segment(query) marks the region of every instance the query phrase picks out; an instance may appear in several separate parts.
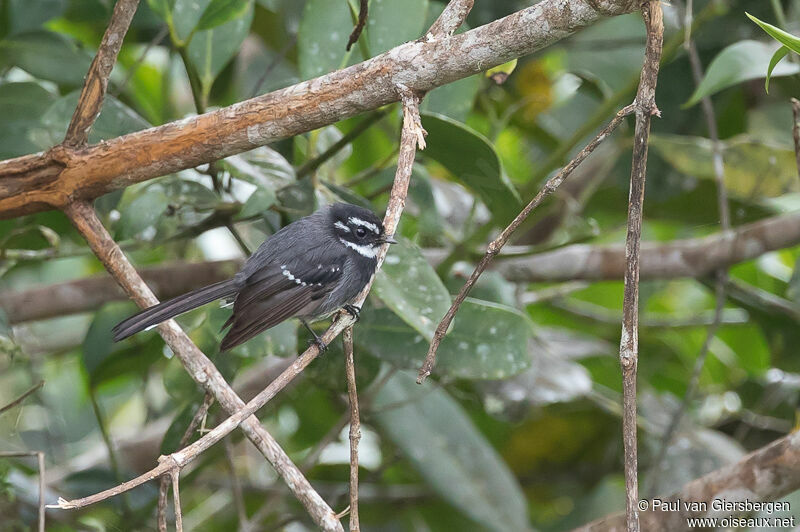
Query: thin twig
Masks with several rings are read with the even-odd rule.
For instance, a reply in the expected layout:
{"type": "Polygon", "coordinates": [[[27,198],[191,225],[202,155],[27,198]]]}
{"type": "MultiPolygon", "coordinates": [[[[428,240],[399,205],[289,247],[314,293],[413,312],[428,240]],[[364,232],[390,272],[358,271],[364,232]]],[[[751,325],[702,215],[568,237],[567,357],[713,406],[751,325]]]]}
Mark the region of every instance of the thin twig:
{"type": "MultiPolygon", "coordinates": [[[[645,493],[652,494],[658,491],[659,472],[675,433],[689,405],[695,394],[711,343],[721,324],[726,298],[726,289],[728,273],[724,267],[716,271],[715,303],[714,318],[706,333],[705,339],[697,358],[682,401],[674,413],[663,435],[657,455],[651,466],[645,493]]],[[[717,191],[718,208],[722,233],[727,233],[731,230],[728,197],[725,181],[723,149],[719,136],[713,105],[710,96],[706,96],[700,101],[712,145],[712,159],[717,191]]],[[[702,64],[694,41],[691,37],[690,23],[687,23],[687,39],[685,46],[690,63],[695,86],[699,86],[704,76],[702,64]]],[[[686,3],[686,20],[691,21],[692,0],[686,3]]]]}
{"type": "Polygon", "coordinates": [[[368,12],[368,0],[360,0],[358,19],[356,24],[349,37],[346,47],[346,51],[350,51],[352,45],[357,42],[362,32],[367,20],[368,12]]]}
{"type": "Polygon", "coordinates": [[[8,404],[0,408],[0,415],[22,403],[25,399],[34,393],[45,384],[42,379],[41,381],[26,391],[20,396],[8,404]]]}
{"type": "MultiPolygon", "coordinates": [[[[105,229],[91,205],[85,202],[77,201],[66,205],[64,211],[89,244],[92,250],[123,288],[140,307],[145,308],[158,303],[158,301],[105,229]]],[[[317,525],[325,530],[336,531],[343,530],[332,509],[313,488],[273,437],[264,428],[256,418],[252,417],[241,424],[244,432],[285,481],[293,493],[301,502],[317,525]]],[[[245,404],[232,389],[209,359],[203,354],[172,319],[159,325],[159,331],[166,342],[196,382],[212,393],[226,412],[233,413],[241,409],[245,404]]],[[[279,387],[271,388],[275,394],[294,377],[296,373],[281,382],[279,387]]],[[[307,350],[306,364],[316,357],[316,351],[311,355],[307,350]]],[[[121,492],[139,484],[123,483],[121,492]]],[[[157,477],[167,471],[168,467],[158,472],[157,477]]]]}
{"type": "Polygon", "coordinates": [[[358,451],[359,442],[361,438],[359,409],[355,370],[353,340],[353,331],[351,326],[343,334],[346,375],[350,408],[350,427],[349,431],[350,451],[350,471],[349,492],[350,496],[349,527],[351,532],[360,532],[358,504],[359,495],[358,490],[358,472],[359,468],[358,451]]]}
{"type": "Polygon", "coordinates": [[[183,532],[182,513],[180,500],[179,483],[179,477],[180,473],[179,470],[172,470],[171,474],[173,497],[174,510],[175,518],[176,532],[183,532]]]}
{"type": "Polygon", "coordinates": [[[606,138],[620,125],[624,118],[634,110],[634,104],[622,108],[603,130],[591,141],[557,174],[548,180],[539,192],[488,247],[485,254],[461,289],[445,315],[440,322],[434,334],[425,360],[419,371],[417,382],[421,384],[430,374],[435,364],[437,350],[459,308],[480,276],[489,264],[507,242],[513,233],[538,206],[542,203],[545,198],[554,192],[573,171],[606,138]]]}
{"type": "Polygon", "coordinates": [[[793,125],[792,129],[793,133],[794,148],[796,157],[796,163],[798,170],[798,176],[800,176],[800,100],[795,98],[791,98],[792,109],[793,113],[793,125]]]}
{"type": "MultiPolygon", "coordinates": [[[[203,401],[198,408],[182,436],[175,450],[181,449],[186,446],[192,436],[205,418],[214,400],[213,394],[206,392],[204,396],[203,401]]],[[[160,478],[157,512],[157,519],[159,532],[166,532],[167,528],[166,510],[167,498],[167,491],[169,486],[170,478],[165,475],[160,478]]]]}
{"type": "Polygon", "coordinates": [[[641,4],[641,11],[647,32],[645,56],[635,103],[636,109],[636,122],[634,135],[626,243],[626,268],[624,280],[623,319],[619,353],[623,384],[623,434],[626,495],[626,528],[628,532],[639,532],[638,499],[638,471],[636,400],[636,385],[638,358],[638,337],[639,257],[649,135],[651,116],[660,114],[654,100],[663,41],[663,15],[659,0],[643,0],[641,4]]]}
{"type": "Polygon", "coordinates": [[[45,532],[46,505],[45,504],[45,468],[44,453],[40,451],[0,451],[0,458],[32,457],[34,456],[37,458],[39,495],[38,502],[38,532],[45,532]]]}
{"type": "Polygon", "coordinates": [[[113,90],[108,93],[112,96],[118,97],[126,87],[153,47],[160,42],[169,34],[169,27],[165,24],[152,40],[150,40],[134,62],[127,70],[126,76],[122,82],[115,86],[113,90]]]}
{"type": "Polygon", "coordinates": [[[138,6],[140,0],[117,0],[108,26],[101,41],[98,51],[90,67],[75,110],[68,127],[63,143],[65,147],[76,148],[86,145],[88,138],[88,134],[102,107],[110,75],[115,63],[125,35],[138,6]]]}

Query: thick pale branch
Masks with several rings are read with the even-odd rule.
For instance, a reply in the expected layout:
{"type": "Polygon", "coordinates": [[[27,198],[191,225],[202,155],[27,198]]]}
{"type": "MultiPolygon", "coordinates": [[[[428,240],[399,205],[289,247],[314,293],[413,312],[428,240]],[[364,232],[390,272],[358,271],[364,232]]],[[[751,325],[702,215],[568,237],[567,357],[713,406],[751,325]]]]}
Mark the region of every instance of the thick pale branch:
{"type": "Polygon", "coordinates": [[[474,4],[474,0],[451,0],[447,5],[431,27],[426,35],[426,40],[432,40],[451,35],[463,24],[474,4]]]}
{"type": "Polygon", "coordinates": [[[100,113],[107,89],[109,79],[125,35],[138,6],[140,0],[118,0],[115,4],[111,19],[102,39],[97,53],[90,67],[76,107],[63,142],[64,146],[72,148],[78,148],[83,146],[87,143],[89,131],[100,113]]]}
{"type": "Polygon", "coordinates": [[[358,488],[359,482],[358,472],[359,468],[358,447],[361,438],[359,406],[355,370],[353,338],[353,332],[352,327],[346,330],[343,335],[346,375],[350,412],[349,440],[350,444],[350,468],[349,491],[350,498],[349,515],[349,528],[351,532],[360,532],[359,510],[358,508],[359,492],[358,488]]]}
{"type": "MultiPolygon", "coordinates": [[[[65,212],[88,242],[92,250],[127,293],[142,308],[155,305],[158,301],[102,225],[91,205],[81,202],[74,202],[65,207],[65,212]]],[[[247,436],[270,462],[294,494],[303,504],[317,525],[328,531],[339,531],[343,530],[334,513],[314,489],[271,435],[262,427],[257,418],[250,416],[240,425],[247,436]]],[[[159,331],[167,344],[180,360],[192,378],[212,394],[223,408],[232,414],[246,405],[234,392],[216,368],[179,327],[173,319],[159,326],[159,331]]]]}
{"type": "MultiPolygon", "coordinates": [[[[800,488],[800,432],[794,432],[749,454],[736,462],[688,483],[677,493],[661,500],[666,501],[681,501],[676,511],[653,511],[652,504],[648,504],[649,510],[640,513],[642,529],[649,532],[689,530],[686,518],[696,517],[741,515],[741,511],[712,512],[712,500],[717,499],[729,502],[741,502],[774,501],[800,488]],[[692,510],[690,502],[707,502],[707,511],[692,510]]],[[[615,532],[624,530],[625,515],[620,513],[595,521],[576,530],[583,532],[615,532]]]]}
{"type": "Polygon", "coordinates": [[[267,143],[318,128],[398,100],[396,86],[403,85],[418,91],[427,91],[545,47],[602,18],[632,12],[637,6],[632,0],[545,0],[521,11],[467,32],[428,42],[421,40],[407,43],[369,60],[339,71],[215,111],[138,132],[75,151],[57,147],[43,153],[0,162],[0,219],[63,206],[75,199],[90,199],[131,184],[249,150],[267,143]]]}

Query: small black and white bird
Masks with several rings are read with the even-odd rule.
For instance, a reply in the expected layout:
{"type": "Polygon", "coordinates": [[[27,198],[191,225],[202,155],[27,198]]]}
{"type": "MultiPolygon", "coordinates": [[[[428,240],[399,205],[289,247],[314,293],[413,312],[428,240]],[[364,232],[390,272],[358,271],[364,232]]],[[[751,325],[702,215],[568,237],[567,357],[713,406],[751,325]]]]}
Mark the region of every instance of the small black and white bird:
{"type": "Polygon", "coordinates": [[[114,341],[118,341],[207,303],[224,298],[233,302],[233,313],[222,328],[230,328],[219,347],[223,352],[292,317],[298,317],[314,336],[318,345],[324,350],[323,342],[310,328],[307,320],[328,316],[341,307],[357,317],[359,310],[350,304],[366,285],[376,270],[378,253],[383,244],[396,242],[386,235],[381,221],[371,210],[345,203],[337,203],[325,207],[284,227],[266,240],[247,260],[241,269],[233,278],[201,288],[141,311],[118,324],[113,329],[114,341]]]}

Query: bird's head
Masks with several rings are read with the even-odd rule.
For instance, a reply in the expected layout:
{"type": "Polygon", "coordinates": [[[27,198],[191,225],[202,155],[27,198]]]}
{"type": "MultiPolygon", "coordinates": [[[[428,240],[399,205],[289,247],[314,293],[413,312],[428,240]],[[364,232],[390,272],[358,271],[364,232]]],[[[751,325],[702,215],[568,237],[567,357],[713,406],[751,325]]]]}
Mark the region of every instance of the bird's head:
{"type": "Polygon", "coordinates": [[[384,243],[397,243],[394,239],[386,235],[382,222],[372,211],[355,205],[344,203],[336,203],[330,207],[330,220],[335,234],[341,243],[364,257],[375,258],[384,243]]]}

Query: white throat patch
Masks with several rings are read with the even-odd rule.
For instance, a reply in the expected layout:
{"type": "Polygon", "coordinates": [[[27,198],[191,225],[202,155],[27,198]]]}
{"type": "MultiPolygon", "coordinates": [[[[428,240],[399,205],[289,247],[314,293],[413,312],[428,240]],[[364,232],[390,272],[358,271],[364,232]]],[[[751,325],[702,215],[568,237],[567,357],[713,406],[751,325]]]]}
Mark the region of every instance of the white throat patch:
{"type": "Polygon", "coordinates": [[[377,234],[379,234],[379,230],[377,226],[373,223],[366,221],[356,217],[348,217],[348,222],[352,224],[362,226],[372,231],[377,234]]]}
{"type": "Polygon", "coordinates": [[[376,258],[381,246],[359,245],[339,237],[340,242],[341,242],[346,246],[354,250],[361,255],[368,258],[376,258]]]}

